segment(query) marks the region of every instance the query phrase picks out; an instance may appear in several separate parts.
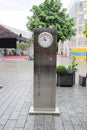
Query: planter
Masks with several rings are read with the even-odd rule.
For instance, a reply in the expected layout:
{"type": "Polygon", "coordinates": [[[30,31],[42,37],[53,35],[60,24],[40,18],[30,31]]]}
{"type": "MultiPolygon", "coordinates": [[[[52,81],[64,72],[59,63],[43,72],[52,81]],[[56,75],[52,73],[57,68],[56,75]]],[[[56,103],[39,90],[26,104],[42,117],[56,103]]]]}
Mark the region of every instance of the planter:
{"type": "Polygon", "coordinates": [[[86,87],[86,76],[79,75],[79,85],[86,87]]]}
{"type": "Polygon", "coordinates": [[[73,86],[75,83],[75,73],[70,74],[66,73],[68,74],[57,74],[57,86],[73,86]]]}

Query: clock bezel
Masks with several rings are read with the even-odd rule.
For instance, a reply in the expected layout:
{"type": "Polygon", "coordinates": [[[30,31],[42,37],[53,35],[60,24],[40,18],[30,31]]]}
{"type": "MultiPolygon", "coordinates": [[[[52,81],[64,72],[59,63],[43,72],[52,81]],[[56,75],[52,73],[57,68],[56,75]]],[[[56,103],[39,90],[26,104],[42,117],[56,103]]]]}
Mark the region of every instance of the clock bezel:
{"type": "Polygon", "coordinates": [[[38,43],[41,47],[45,48],[49,48],[53,43],[53,37],[51,33],[47,32],[43,32],[39,34],[38,39],[38,43]],[[48,46],[44,46],[44,44],[42,45],[40,41],[40,37],[44,34],[45,35],[49,35],[51,40],[50,41],[49,45],[48,46]]]}

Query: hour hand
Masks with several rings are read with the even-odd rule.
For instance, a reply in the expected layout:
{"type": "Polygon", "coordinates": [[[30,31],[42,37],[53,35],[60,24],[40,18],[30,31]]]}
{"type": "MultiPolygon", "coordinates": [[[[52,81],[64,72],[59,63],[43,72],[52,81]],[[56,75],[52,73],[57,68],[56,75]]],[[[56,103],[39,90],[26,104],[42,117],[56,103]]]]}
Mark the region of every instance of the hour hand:
{"type": "Polygon", "coordinates": [[[46,38],[44,36],[44,41],[46,41],[46,38]]]}

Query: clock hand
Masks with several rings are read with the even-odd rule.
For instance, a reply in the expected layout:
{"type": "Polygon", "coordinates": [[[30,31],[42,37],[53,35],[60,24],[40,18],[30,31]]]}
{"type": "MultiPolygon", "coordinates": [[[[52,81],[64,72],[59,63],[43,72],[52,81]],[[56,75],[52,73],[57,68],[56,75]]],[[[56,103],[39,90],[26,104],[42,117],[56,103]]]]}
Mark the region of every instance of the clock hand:
{"type": "Polygon", "coordinates": [[[44,36],[44,41],[46,41],[46,38],[44,36]]]}

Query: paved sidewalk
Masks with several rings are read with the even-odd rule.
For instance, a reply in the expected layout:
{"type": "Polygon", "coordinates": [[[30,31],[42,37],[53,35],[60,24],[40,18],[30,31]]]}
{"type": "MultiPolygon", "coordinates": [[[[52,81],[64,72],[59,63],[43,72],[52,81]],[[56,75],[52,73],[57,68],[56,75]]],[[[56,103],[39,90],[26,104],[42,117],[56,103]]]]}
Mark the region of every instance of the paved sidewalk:
{"type": "Polygon", "coordinates": [[[81,87],[77,85],[72,87],[57,87],[56,94],[56,105],[59,107],[60,111],[60,115],[55,116],[49,115],[29,115],[29,110],[33,100],[33,61],[24,60],[16,61],[6,61],[2,60],[1,62],[0,60],[0,86],[2,87],[0,90],[0,130],[87,130],[87,88],[85,87],[81,87]]]}

